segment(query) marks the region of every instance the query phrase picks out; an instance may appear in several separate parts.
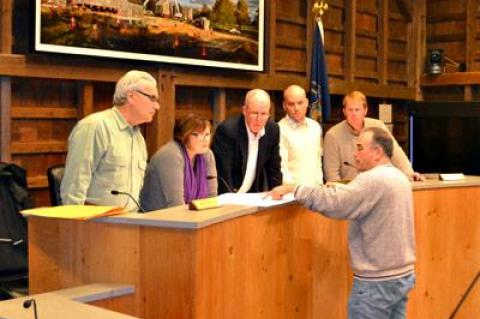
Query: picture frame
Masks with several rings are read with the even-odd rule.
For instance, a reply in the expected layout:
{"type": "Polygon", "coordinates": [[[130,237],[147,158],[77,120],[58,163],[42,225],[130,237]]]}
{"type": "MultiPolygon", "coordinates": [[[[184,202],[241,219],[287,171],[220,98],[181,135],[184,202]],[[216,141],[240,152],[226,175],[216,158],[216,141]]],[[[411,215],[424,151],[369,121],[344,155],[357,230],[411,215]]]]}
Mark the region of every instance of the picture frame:
{"type": "Polygon", "coordinates": [[[252,71],[264,71],[264,0],[35,0],[35,25],[34,48],[36,52],[59,53],[156,62],[252,71]]]}

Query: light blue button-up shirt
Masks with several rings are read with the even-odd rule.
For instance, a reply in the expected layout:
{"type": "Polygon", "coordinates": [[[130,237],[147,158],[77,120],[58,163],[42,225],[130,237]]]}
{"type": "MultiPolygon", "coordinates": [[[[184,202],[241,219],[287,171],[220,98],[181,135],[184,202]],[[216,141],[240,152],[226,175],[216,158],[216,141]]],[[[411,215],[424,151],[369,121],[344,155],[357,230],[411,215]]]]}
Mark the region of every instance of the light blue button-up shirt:
{"type": "Polygon", "coordinates": [[[61,196],[63,204],[91,204],[123,207],[128,211],[137,211],[138,207],[127,195],[112,195],[110,191],[115,190],[129,193],[138,201],[143,182],[147,158],[146,144],[138,126],[133,127],[129,125],[116,107],[110,109],[92,114],[78,122],[71,133],[68,142],[68,151],[64,176],[61,185],[61,196]]]}

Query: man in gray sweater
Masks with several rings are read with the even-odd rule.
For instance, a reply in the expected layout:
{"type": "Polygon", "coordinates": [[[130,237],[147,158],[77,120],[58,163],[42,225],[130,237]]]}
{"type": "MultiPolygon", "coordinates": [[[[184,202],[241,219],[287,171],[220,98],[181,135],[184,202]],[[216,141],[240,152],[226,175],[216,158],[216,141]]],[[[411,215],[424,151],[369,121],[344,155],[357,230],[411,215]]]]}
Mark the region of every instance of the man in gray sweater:
{"type": "Polygon", "coordinates": [[[355,159],[357,169],[361,172],[348,185],[310,187],[303,185],[282,185],[272,189],[271,196],[277,199],[290,192],[294,192],[296,200],[308,208],[331,218],[350,220],[349,233],[349,248],[352,267],[354,274],[354,283],[350,296],[348,308],[349,318],[399,319],[405,318],[407,295],[414,285],[415,239],[412,192],[410,183],[405,175],[390,163],[393,151],[393,142],[391,136],[383,129],[376,127],[369,127],[362,131],[356,144],[355,159]]]}

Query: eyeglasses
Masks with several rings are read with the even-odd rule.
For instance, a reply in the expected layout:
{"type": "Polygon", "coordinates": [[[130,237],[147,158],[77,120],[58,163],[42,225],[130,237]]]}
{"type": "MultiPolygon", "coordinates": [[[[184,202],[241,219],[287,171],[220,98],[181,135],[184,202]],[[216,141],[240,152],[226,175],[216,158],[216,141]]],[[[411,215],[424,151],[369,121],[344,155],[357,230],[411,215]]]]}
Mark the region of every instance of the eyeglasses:
{"type": "Polygon", "coordinates": [[[205,133],[193,132],[190,134],[201,140],[205,141],[210,139],[211,137],[211,133],[205,133]]]}
{"type": "Polygon", "coordinates": [[[157,102],[158,104],[158,97],[155,95],[151,95],[146,93],[139,90],[135,90],[135,92],[139,93],[144,96],[148,98],[152,102],[157,102]]]}

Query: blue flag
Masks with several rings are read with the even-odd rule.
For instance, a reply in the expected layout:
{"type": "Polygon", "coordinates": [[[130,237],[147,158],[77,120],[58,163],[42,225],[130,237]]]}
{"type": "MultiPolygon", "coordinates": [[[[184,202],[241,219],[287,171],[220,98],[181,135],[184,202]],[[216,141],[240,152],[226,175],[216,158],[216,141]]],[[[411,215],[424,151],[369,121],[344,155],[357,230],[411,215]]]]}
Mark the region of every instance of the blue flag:
{"type": "Polygon", "coordinates": [[[321,114],[321,122],[329,120],[331,113],[331,108],[329,88],[327,67],[323,41],[323,24],[319,18],[315,25],[314,36],[312,48],[311,81],[310,92],[310,117],[318,121],[321,114]]]}

